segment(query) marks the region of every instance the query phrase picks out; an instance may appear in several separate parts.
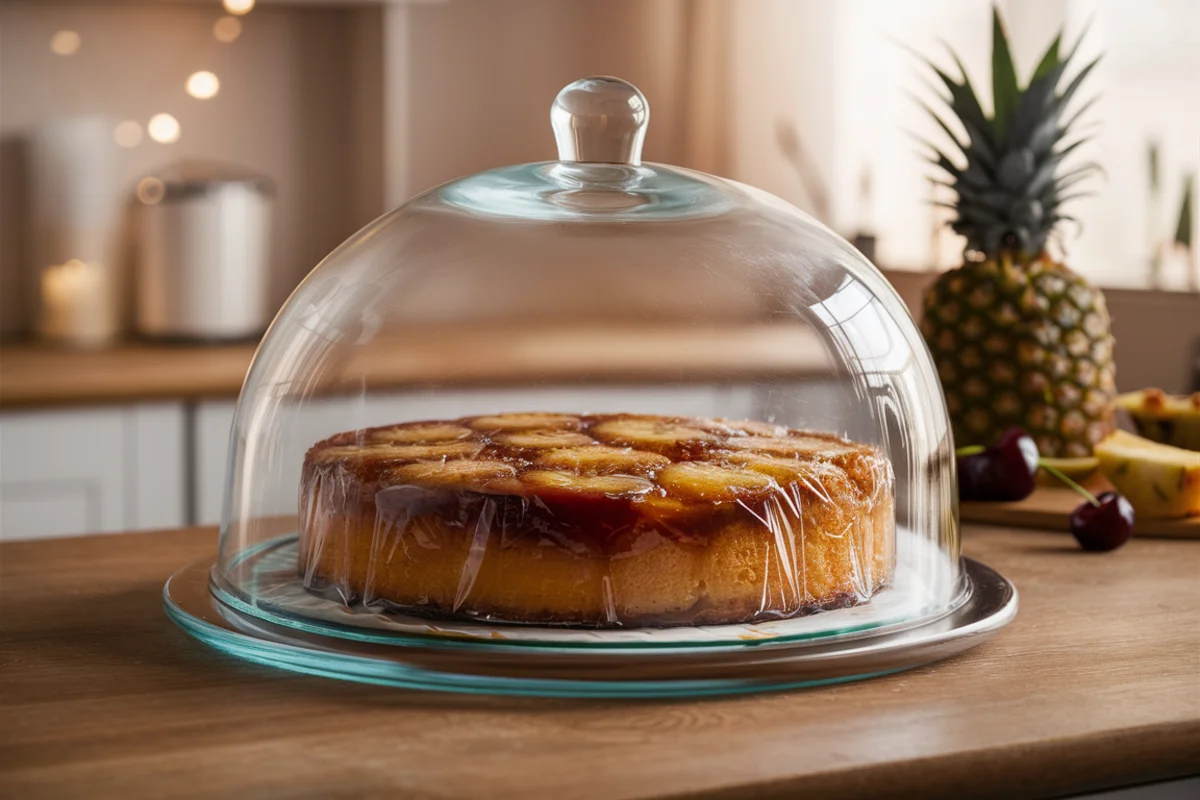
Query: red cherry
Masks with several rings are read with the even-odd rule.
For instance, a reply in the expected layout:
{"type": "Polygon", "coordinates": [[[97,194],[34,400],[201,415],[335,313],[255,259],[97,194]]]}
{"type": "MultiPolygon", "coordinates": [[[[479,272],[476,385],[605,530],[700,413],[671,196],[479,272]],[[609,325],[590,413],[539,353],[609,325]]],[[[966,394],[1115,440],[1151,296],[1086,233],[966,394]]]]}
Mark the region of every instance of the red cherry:
{"type": "Polygon", "coordinates": [[[1009,428],[994,445],[980,452],[957,457],[960,498],[966,500],[1001,501],[1012,501],[1024,499],[1032,493],[1036,484],[1035,478],[1038,468],[1038,452],[1036,444],[1031,437],[1019,428],[1009,428]]]}
{"type": "Polygon", "coordinates": [[[1130,538],[1134,522],[1134,510],[1128,500],[1116,492],[1105,492],[1097,497],[1098,506],[1086,501],[1075,509],[1070,516],[1070,530],[1084,550],[1100,552],[1113,550],[1119,548],[1130,538]]]}

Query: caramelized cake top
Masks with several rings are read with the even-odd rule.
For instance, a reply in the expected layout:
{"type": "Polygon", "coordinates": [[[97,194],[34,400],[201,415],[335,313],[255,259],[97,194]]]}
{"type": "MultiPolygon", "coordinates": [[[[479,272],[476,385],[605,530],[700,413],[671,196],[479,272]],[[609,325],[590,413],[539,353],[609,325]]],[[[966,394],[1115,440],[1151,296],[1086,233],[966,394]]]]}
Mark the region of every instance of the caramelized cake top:
{"type": "Polygon", "coordinates": [[[732,506],[751,511],[772,497],[788,500],[794,509],[811,502],[854,508],[869,505],[891,489],[891,465],[877,448],[844,440],[832,435],[796,430],[762,422],[687,417],[616,414],[579,415],[531,412],[488,415],[446,420],[412,422],[340,433],[313,445],[305,459],[304,492],[323,482],[351,502],[372,503],[377,492],[393,487],[416,487],[437,494],[521,497],[524,505],[551,509],[584,506],[593,514],[599,505],[618,506],[654,520],[732,506]]]}

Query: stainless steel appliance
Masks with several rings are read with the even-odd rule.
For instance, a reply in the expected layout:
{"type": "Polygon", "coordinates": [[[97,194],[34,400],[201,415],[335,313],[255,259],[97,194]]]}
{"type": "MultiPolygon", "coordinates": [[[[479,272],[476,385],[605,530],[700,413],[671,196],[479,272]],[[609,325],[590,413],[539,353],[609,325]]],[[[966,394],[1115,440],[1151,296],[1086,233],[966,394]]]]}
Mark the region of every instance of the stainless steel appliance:
{"type": "Polygon", "coordinates": [[[137,187],[136,328],[141,335],[154,338],[213,341],[245,339],[261,335],[271,318],[267,302],[270,222],[273,187],[267,178],[228,168],[208,166],[182,166],[141,179],[137,187]]]}

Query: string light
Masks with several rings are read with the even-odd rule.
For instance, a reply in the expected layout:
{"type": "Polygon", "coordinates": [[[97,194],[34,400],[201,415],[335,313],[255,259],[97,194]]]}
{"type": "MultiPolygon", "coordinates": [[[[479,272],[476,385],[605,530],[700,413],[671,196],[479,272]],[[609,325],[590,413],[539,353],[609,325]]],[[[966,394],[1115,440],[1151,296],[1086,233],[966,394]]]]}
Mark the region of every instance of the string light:
{"type": "Polygon", "coordinates": [[[167,113],[160,113],[153,116],[149,121],[147,128],[150,138],[159,143],[166,144],[177,142],[181,135],[181,128],[179,122],[171,115],[167,113]]]}
{"type": "Polygon", "coordinates": [[[220,84],[216,75],[208,71],[198,71],[189,76],[186,82],[186,91],[193,97],[199,99],[209,99],[213,97],[219,92],[220,84]]]}
{"type": "Polygon", "coordinates": [[[58,30],[51,38],[49,47],[50,46],[51,51],[57,55],[64,56],[70,56],[76,53],[81,47],[81,37],[79,33],[73,30],[58,30]]]}
{"type": "Polygon", "coordinates": [[[213,35],[219,42],[228,44],[233,42],[241,35],[243,27],[241,22],[236,16],[222,16],[213,24],[213,35]]]}

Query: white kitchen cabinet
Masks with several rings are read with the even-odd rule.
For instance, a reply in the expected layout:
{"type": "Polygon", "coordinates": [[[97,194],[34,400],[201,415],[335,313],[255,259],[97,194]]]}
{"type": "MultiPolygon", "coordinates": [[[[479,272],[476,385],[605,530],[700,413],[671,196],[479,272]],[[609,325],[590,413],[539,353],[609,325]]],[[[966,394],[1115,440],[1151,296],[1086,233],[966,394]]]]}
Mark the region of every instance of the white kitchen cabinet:
{"type": "Polygon", "coordinates": [[[9,540],[89,533],[173,527],[184,524],[186,499],[185,416],[183,403],[152,403],[105,408],[0,413],[0,539],[9,540]]]}
{"type": "Polygon", "coordinates": [[[229,437],[236,403],[232,400],[209,400],[195,404],[192,426],[192,460],[191,464],[193,517],[191,524],[212,525],[220,522],[227,465],[229,437]]]}

